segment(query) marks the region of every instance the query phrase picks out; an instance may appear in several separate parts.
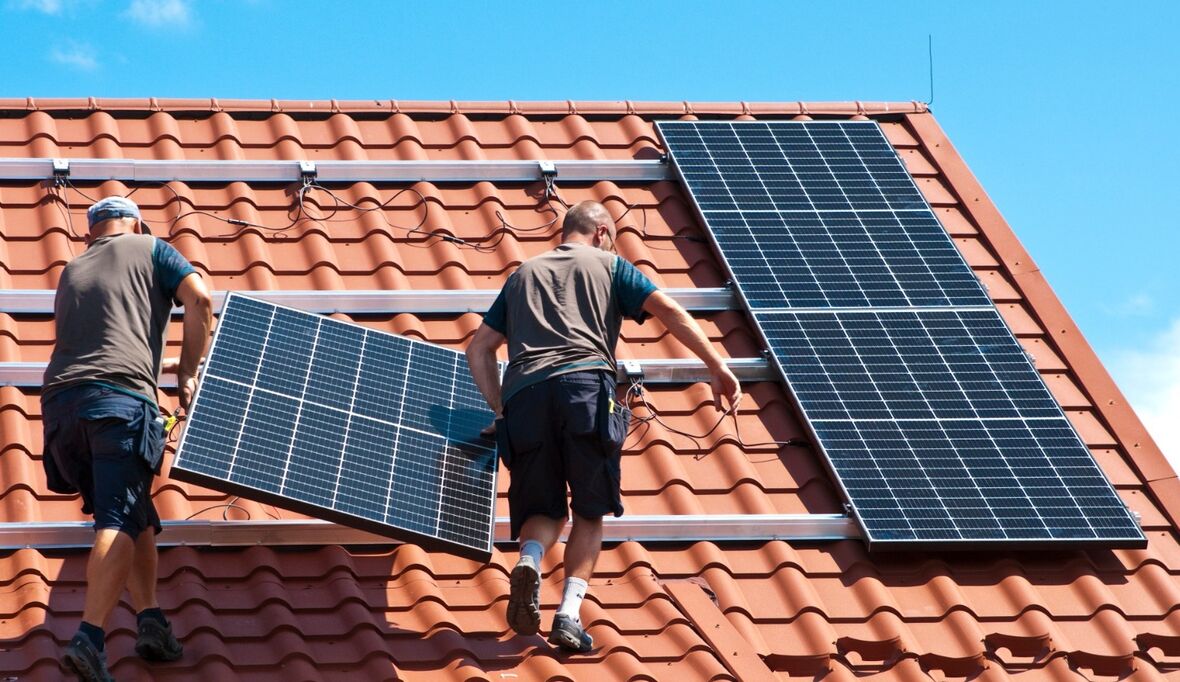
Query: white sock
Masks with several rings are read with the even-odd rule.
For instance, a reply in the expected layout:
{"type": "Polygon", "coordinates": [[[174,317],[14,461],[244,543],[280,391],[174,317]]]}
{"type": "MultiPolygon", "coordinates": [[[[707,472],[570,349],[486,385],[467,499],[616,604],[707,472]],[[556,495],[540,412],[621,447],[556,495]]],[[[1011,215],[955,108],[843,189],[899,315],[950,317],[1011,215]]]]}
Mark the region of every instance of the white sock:
{"type": "Polygon", "coordinates": [[[577,622],[580,622],[580,608],[588,587],[587,581],[574,577],[570,577],[565,580],[563,596],[557,613],[565,615],[577,622]]]}
{"type": "Polygon", "coordinates": [[[539,571],[544,553],[544,548],[541,543],[534,540],[529,540],[521,545],[520,552],[522,556],[530,556],[534,561],[539,571]]]}

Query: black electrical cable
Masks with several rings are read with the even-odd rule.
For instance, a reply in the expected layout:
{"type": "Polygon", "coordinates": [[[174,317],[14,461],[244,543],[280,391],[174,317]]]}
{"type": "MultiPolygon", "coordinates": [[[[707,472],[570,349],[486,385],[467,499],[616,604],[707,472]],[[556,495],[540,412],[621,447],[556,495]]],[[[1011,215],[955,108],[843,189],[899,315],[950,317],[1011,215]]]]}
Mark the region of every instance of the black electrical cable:
{"type": "MultiPolygon", "coordinates": [[[[628,431],[628,440],[641,426],[645,427],[644,436],[651,427],[651,423],[656,423],[669,432],[688,438],[693,442],[696,450],[703,452],[698,439],[704,439],[717,431],[726,418],[732,416],[734,423],[734,435],[738,444],[744,448],[806,446],[810,445],[809,441],[800,439],[776,440],[754,443],[745,442],[740,433],[740,424],[736,407],[731,406],[722,412],[716,423],[703,434],[691,434],[671,426],[661,419],[647,399],[640,380],[633,379],[624,399],[629,408],[634,409],[636,399],[649,415],[645,417],[633,417],[633,427],[628,431]]],[[[639,440],[642,441],[642,434],[639,440]]]]}

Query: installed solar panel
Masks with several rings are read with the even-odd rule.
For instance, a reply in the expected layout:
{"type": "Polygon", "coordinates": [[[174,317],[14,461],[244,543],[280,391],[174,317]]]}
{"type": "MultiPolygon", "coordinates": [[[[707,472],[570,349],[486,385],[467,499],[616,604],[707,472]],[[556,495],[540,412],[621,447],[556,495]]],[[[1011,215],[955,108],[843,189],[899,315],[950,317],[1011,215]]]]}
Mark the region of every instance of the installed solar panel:
{"type": "Polygon", "coordinates": [[[493,417],[470,377],[461,353],[235,294],[228,295],[172,470],[173,477],[429,547],[485,560],[491,555],[496,469],[495,445],[478,433],[493,417]]]}
{"type": "Polygon", "coordinates": [[[836,312],[754,312],[754,317],[809,419],[849,419],[1061,418],[1063,413],[1027,356],[995,310],[861,311],[836,312]]]}
{"type": "Polygon", "coordinates": [[[673,122],[657,123],[668,150],[744,300],[858,518],[869,544],[899,547],[931,543],[956,546],[1065,544],[1140,547],[1147,543],[1135,519],[1115,492],[926,202],[875,122],[673,122]]]}
{"type": "Polygon", "coordinates": [[[969,546],[980,540],[1025,544],[1052,540],[1139,543],[1143,539],[1137,525],[1071,426],[1025,354],[995,310],[877,311],[835,312],[755,312],[755,316],[824,452],[862,520],[870,542],[960,541],[969,546]]]}
{"type": "Polygon", "coordinates": [[[980,283],[955,248],[894,151],[873,122],[790,123],[786,122],[676,122],[659,122],[657,126],[734,279],[752,308],[969,305],[991,304],[980,283]]]}
{"type": "Polygon", "coordinates": [[[1039,547],[1052,544],[1141,547],[1146,543],[1138,526],[1066,419],[1051,419],[816,421],[811,424],[858,514],[869,542],[901,548],[931,543],[975,549],[990,545],[1039,547]]]}

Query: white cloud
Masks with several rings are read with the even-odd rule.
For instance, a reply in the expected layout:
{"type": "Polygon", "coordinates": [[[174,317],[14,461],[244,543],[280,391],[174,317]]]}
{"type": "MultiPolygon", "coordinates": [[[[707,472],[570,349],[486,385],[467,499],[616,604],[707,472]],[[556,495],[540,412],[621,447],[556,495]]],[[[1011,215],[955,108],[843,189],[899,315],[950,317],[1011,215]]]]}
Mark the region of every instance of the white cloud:
{"type": "Polygon", "coordinates": [[[1100,304],[1100,308],[1109,315],[1120,317],[1144,317],[1152,315],[1156,311],[1155,301],[1148,293],[1140,292],[1131,295],[1116,305],[1105,303],[1100,304]]]}
{"type": "Polygon", "coordinates": [[[132,0],[125,13],[131,19],[146,26],[154,28],[166,27],[177,28],[184,28],[190,24],[192,17],[188,0],[132,0]]]}
{"type": "Polygon", "coordinates": [[[94,71],[100,66],[95,51],[87,44],[70,42],[65,44],[56,46],[50,52],[50,59],[57,63],[84,71],[94,71]]]}
{"type": "Polygon", "coordinates": [[[12,4],[19,9],[26,10],[35,10],[50,15],[56,15],[61,13],[63,9],[63,0],[17,0],[12,4]]]}
{"type": "Polygon", "coordinates": [[[1117,351],[1111,355],[1110,369],[1120,387],[1160,448],[1176,470],[1180,473],[1180,319],[1176,319],[1169,328],[1156,336],[1143,348],[1117,351]]]}

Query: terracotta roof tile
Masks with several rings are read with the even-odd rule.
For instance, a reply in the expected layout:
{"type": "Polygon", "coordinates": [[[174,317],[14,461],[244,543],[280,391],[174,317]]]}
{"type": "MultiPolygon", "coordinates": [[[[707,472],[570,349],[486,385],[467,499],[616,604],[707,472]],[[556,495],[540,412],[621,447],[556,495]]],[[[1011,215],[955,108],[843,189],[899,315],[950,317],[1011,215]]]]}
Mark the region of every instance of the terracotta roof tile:
{"type": "MultiPolygon", "coordinates": [[[[514,554],[497,551],[488,566],[407,545],[367,551],[337,547],[170,548],[162,551],[160,597],[187,649],[183,661],[149,670],[132,655],[134,614],[122,602],[108,629],[116,676],[172,679],[733,679],[737,670],[784,679],[1056,680],[1178,677],[1180,673],[1179,483],[985,194],[922,105],[916,103],[350,102],[0,99],[0,157],[183,159],[657,159],[656,117],[875,117],[1124,500],[1141,515],[1150,539],[1144,550],[869,554],[862,543],[621,543],[605,548],[583,614],[600,648],[585,657],[557,657],[540,638],[510,637],[503,615],[514,554]],[[741,640],[752,653],[744,655],[720,645],[741,640]],[[723,636],[701,631],[710,622],[723,636]]],[[[420,183],[380,208],[401,187],[363,182],[331,188],[344,202],[374,210],[354,211],[318,189],[309,193],[303,219],[292,222],[293,188],[270,184],[173,182],[134,190],[148,220],[223,290],[496,289],[519,263],[557,243],[540,185],[420,183]],[[474,242],[490,235],[502,240],[488,253],[444,240],[439,234],[474,242]],[[277,228],[234,227],[209,214],[277,228]]],[[[753,383],[740,415],[696,442],[655,424],[634,437],[625,450],[623,488],[628,513],[648,514],[832,513],[841,511],[839,490],[811,449],[756,444],[804,436],[805,430],[782,386],[753,383]]],[[[81,615],[85,554],[23,548],[0,554],[0,669],[23,680],[59,680],[57,654],[81,615]]],[[[726,277],[677,182],[559,184],[565,202],[598,199],[620,217],[619,251],[665,287],[718,287],[726,277]]],[[[52,290],[65,263],[83,248],[69,217],[39,181],[0,181],[0,287],[52,290]]],[[[38,392],[0,386],[0,521],[81,521],[77,499],[47,492],[42,471],[38,392]]],[[[193,486],[162,477],[153,496],[164,518],[295,518],[293,514],[193,486]]],[[[360,323],[461,349],[480,322],[478,314],[357,316],[360,323]]],[[[0,362],[43,362],[55,335],[48,316],[0,313],[0,362]]],[[[661,417],[678,430],[703,433],[716,421],[706,386],[648,388],[661,417]]],[[[761,345],[741,312],[705,314],[700,322],[713,343],[729,357],[756,357],[761,345]]],[[[619,357],[689,357],[658,324],[625,324],[619,357]]],[[[546,613],[557,606],[563,557],[560,547],[544,559],[542,601],[546,613]]],[[[65,189],[75,230],[83,229],[86,197],[65,189]]],[[[124,182],[81,185],[86,194],[126,193],[124,182]]],[[[506,514],[502,476],[498,514],[506,514]]]]}

